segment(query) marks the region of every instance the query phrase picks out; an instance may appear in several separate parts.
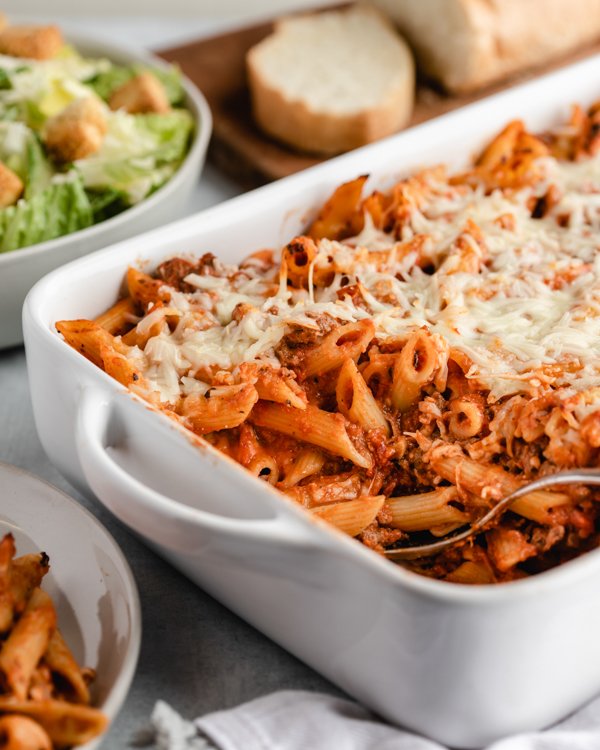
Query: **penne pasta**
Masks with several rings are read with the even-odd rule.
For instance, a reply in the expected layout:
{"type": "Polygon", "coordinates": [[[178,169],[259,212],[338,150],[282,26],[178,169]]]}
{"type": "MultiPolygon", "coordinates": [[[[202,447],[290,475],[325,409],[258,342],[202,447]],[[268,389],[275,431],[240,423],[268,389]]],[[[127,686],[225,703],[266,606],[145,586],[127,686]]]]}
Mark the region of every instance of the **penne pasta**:
{"type": "Polygon", "coordinates": [[[336,389],[336,397],[339,410],[348,419],[366,430],[375,429],[382,429],[386,435],[390,435],[390,427],[381,408],[376,401],[352,359],[346,359],[339,373],[336,389]]]}
{"type": "MultiPolygon", "coordinates": [[[[519,479],[500,468],[481,464],[463,456],[445,455],[441,451],[432,455],[430,461],[432,466],[440,476],[466,491],[490,501],[498,500],[521,486],[519,479]]],[[[537,490],[514,501],[511,506],[511,510],[519,515],[542,524],[551,522],[553,510],[572,501],[566,493],[543,490],[537,490]]]]}
{"type": "Polygon", "coordinates": [[[238,385],[216,387],[211,389],[204,395],[192,394],[183,399],[179,411],[185,422],[192,431],[200,435],[220,430],[236,427],[246,420],[258,398],[258,394],[254,385],[247,383],[242,383],[238,385]]]}
{"type": "Polygon", "coordinates": [[[52,750],[52,742],[49,736],[39,724],[26,716],[12,715],[0,716],[0,737],[1,747],[7,750],[52,750]]]}
{"type": "Polygon", "coordinates": [[[280,476],[280,469],[275,457],[269,455],[264,452],[261,452],[253,457],[245,467],[255,476],[265,480],[271,484],[277,484],[280,476]]]}
{"type": "Polygon", "coordinates": [[[40,586],[43,578],[49,570],[49,557],[43,552],[29,554],[13,559],[10,584],[11,593],[14,604],[15,611],[20,614],[24,610],[29,599],[34,589],[40,586]]]}
{"type": "Polygon", "coordinates": [[[0,648],[0,673],[11,691],[19,700],[26,700],[31,678],[36,667],[46,650],[51,636],[56,626],[56,614],[50,597],[41,589],[35,588],[23,613],[0,648]]]}
{"type": "Polygon", "coordinates": [[[306,478],[319,473],[325,463],[325,459],[323,455],[320,451],[312,449],[303,449],[298,454],[293,463],[287,470],[279,485],[283,489],[287,489],[293,487],[306,478]]]}
{"type": "Polygon", "coordinates": [[[452,572],[446,576],[445,580],[455,583],[470,584],[490,584],[495,582],[496,580],[492,571],[489,567],[480,562],[466,561],[452,572]]]}
{"type": "Polygon", "coordinates": [[[60,700],[34,701],[15,699],[10,697],[0,696],[0,714],[15,714],[32,719],[42,727],[56,748],[66,748],[86,743],[101,734],[106,728],[108,723],[104,714],[97,709],[60,700]]]}
{"type": "Polygon", "coordinates": [[[342,326],[326,336],[318,346],[310,350],[304,360],[301,372],[304,379],[317,374],[322,374],[338,368],[348,359],[356,360],[365,351],[375,332],[375,327],[372,321],[365,320],[342,326]]]}
{"type": "Polygon", "coordinates": [[[391,398],[393,408],[405,413],[418,399],[422,388],[433,379],[438,362],[437,355],[432,339],[426,332],[417,331],[409,337],[394,365],[391,398]]]}
{"type": "Polygon", "coordinates": [[[300,410],[278,404],[267,402],[259,402],[253,410],[251,416],[252,423],[260,427],[265,427],[327,450],[336,455],[351,461],[356,465],[363,468],[370,468],[372,460],[368,454],[361,453],[352,442],[346,430],[345,421],[341,415],[327,412],[310,405],[304,410],[300,410]]]}
{"type": "Polygon", "coordinates": [[[461,525],[469,522],[469,514],[450,504],[460,498],[455,487],[446,487],[430,492],[399,497],[391,497],[387,500],[385,505],[391,516],[390,525],[407,532],[423,531],[433,529],[437,527],[461,525]]]}
{"type": "Polygon", "coordinates": [[[4,590],[9,592],[13,606],[10,625],[0,637],[0,747],[9,750],[60,750],[77,746],[97,736],[106,728],[107,719],[102,712],[89,706],[90,698],[88,684],[94,677],[94,671],[80,668],[57,627],[57,616],[50,596],[38,586],[49,568],[49,559],[45,553],[28,554],[14,559],[15,547],[12,535],[8,534],[0,542],[0,552],[9,554],[13,564],[8,568],[8,580],[3,580],[4,590]]]}
{"type": "Polygon", "coordinates": [[[345,502],[325,505],[311,509],[311,513],[335,526],[341,531],[353,537],[358,535],[374,522],[385,501],[385,496],[376,496],[374,497],[363,497],[345,502]]]}
{"type": "Polygon", "coordinates": [[[126,281],[129,294],[135,304],[145,311],[151,305],[161,302],[170,302],[170,294],[164,290],[164,283],[130,266],[127,272],[126,281]]]}
{"type": "Polygon", "coordinates": [[[307,288],[309,284],[309,276],[311,272],[311,268],[317,255],[317,248],[313,240],[308,237],[297,237],[285,247],[282,253],[282,267],[287,271],[287,278],[291,284],[299,288],[307,288]]]}
{"type": "Polygon", "coordinates": [[[136,319],[136,306],[133,297],[125,297],[117,302],[107,311],[94,319],[97,324],[113,335],[117,335],[123,332],[125,328],[131,325],[132,321],[136,319]]]}
{"type": "Polygon", "coordinates": [[[64,337],[67,342],[98,366],[103,368],[107,373],[123,385],[146,395],[149,390],[145,379],[136,365],[124,355],[128,348],[124,345],[119,345],[118,340],[96,322],[82,320],[78,321],[61,321],[56,324],[56,328],[64,337]]]}
{"type": "MultiPolygon", "coordinates": [[[[272,249],[261,249],[237,265],[225,264],[209,252],[197,260],[171,257],[149,273],[129,268],[126,280],[128,295],[94,321],[61,321],[56,326],[67,342],[115,379],[312,512],[339,526],[379,552],[445,535],[482,517],[492,505],[527,481],[565,468],[596,467],[600,448],[600,356],[597,297],[599,270],[593,239],[598,231],[600,104],[574,109],[565,127],[536,136],[519,120],[510,121],[467,170],[450,176],[443,166],[426,169],[364,196],[365,174],[338,186],[303,233],[272,249]]],[[[469,544],[457,544],[431,559],[409,563],[413,570],[439,579],[467,583],[498,583],[537,573],[600,544],[600,494],[591,487],[572,486],[562,491],[529,491],[491,528],[477,530],[469,544]]],[[[22,610],[24,599],[3,596],[0,572],[0,618],[22,610]]]]}
{"type": "Polygon", "coordinates": [[[13,558],[15,553],[14,539],[12,534],[7,534],[0,542],[0,634],[6,632],[10,627],[13,621],[14,603],[14,598],[11,585],[12,577],[13,558]]]}
{"type": "Polygon", "coordinates": [[[362,215],[359,210],[363,187],[369,176],[364,175],[339,186],[324,205],[317,217],[311,225],[308,231],[309,236],[316,239],[326,237],[332,239],[337,239],[359,231],[362,227],[356,226],[356,222],[362,222],[362,215]]]}
{"type": "Polygon", "coordinates": [[[44,656],[44,662],[54,675],[59,675],[64,684],[68,686],[69,699],[73,702],[85,705],[90,703],[89,690],[82,673],[69,648],[65,642],[59,630],[55,629],[50,638],[44,656]]]}
{"type": "Polygon", "coordinates": [[[257,373],[255,385],[256,390],[260,399],[266,400],[288,405],[300,409],[306,409],[307,398],[305,393],[293,378],[282,378],[281,374],[270,368],[263,368],[257,373]]]}

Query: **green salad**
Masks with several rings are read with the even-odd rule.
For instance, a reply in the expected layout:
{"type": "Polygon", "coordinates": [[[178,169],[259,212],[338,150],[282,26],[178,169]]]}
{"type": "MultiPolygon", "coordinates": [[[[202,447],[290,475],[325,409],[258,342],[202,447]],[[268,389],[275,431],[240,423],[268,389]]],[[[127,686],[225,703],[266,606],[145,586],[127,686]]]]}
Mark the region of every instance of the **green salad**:
{"type": "Polygon", "coordinates": [[[14,48],[3,44],[0,32],[0,252],[7,252],[59,237],[105,220],[140,202],[170,179],[186,155],[194,128],[193,117],[183,106],[184,94],[179,71],[173,68],[166,71],[137,65],[121,66],[104,59],[87,59],[69,46],[61,43],[57,52],[47,60],[1,53],[14,48]]]}

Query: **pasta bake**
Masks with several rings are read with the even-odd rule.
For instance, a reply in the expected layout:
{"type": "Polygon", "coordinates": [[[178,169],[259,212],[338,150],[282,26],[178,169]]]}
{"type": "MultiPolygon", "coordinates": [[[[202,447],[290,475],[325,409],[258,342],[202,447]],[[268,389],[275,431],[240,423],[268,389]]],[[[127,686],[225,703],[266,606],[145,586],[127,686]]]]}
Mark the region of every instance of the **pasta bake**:
{"type": "MultiPolygon", "coordinates": [[[[377,551],[434,539],[480,518],[503,496],[533,478],[565,468],[597,465],[600,445],[600,107],[574,108],[568,123],[554,131],[533,135],[520,120],[509,123],[467,171],[450,176],[442,165],[410,176],[387,190],[366,191],[367,175],[339,186],[303,235],[293,238],[281,251],[259,250],[238,265],[224,265],[213,254],[165,259],[150,275],[132,266],[126,274],[127,295],[95,320],[58,321],[57,328],[67,342],[124,385],[318,516],[377,551]]],[[[598,545],[598,505],[594,490],[580,486],[557,491],[534,491],[515,501],[502,517],[469,541],[433,558],[409,563],[416,572],[454,582],[477,583],[503,582],[536,573],[598,545]]]]}
{"type": "Polygon", "coordinates": [[[103,713],[90,705],[89,683],[95,678],[93,670],[80,668],[57,626],[57,616],[51,597],[39,586],[49,569],[49,557],[43,552],[15,557],[15,544],[12,534],[6,534],[0,541],[0,747],[10,750],[51,750],[84,744],[104,731],[108,722],[103,713]]]}

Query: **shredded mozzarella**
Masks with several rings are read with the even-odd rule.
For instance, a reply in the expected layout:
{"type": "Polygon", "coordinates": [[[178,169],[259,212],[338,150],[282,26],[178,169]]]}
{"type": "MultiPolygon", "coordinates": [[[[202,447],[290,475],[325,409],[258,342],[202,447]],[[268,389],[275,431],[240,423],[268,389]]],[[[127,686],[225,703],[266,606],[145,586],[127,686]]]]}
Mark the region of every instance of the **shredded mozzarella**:
{"type": "MultiPolygon", "coordinates": [[[[189,379],[208,370],[235,370],[242,362],[258,361],[279,367],[276,348],[292,325],[318,329],[316,319],[325,314],[343,323],[373,318],[379,339],[402,336],[422,326],[442,336],[452,348],[465,354],[472,363],[468,374],[489,389],[492,401],[514,393],[532,392],[541,383],[577,394],[598,382],[600,357],[600,156],[572,164],[545,157],[539,161],[542,181],[513,193],[450,185],[439,173],[425,174],[426,197],[411,207],[401,242],[422,238],[422,251],[436,270],[432,274],[417,265],[418,252],[399,253],[399,240],[374,227],[368,213],[361,234],[343,241],[319,240],[317,255],[310,267],[308,290],[289,289],[273,265],[266,273],[262,264],[247,263],[242,269],[217,265],[209,275],[191,274],[184,280],[197,291],[187,295],[171,290],[171,304],[182,317],[173,332],[167,326],[149,341],[143,353],[145,375],[166,402],[191,391],[189,379]],[[531,217],[531,201],[544,194],[552,184],[559,192],[559,200],[542,219],[531,217]],[[480,265],[478,272],[461,270],[459,238],[480,265]],[[484,250],[465,228],[469,219],[481,230],[484,250]],[[326,286],[318,282],[317,271],[334,269],[326,286]],[[344,294],[346,287],[360,290],[358,294],[344,294]],[[499,218],[510,215],[508,224],[499,218]]],[[[577,407],[582,415],[594,407],[587,400],[577,407]]]]}

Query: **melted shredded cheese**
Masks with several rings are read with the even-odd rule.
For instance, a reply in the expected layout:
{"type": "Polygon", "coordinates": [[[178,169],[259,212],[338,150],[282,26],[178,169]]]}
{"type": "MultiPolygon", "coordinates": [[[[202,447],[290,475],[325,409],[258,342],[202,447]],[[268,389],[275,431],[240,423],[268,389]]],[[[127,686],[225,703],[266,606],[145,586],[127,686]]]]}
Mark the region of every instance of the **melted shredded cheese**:
{"type": "MultiPolygon", "coordinates": [[[[174,331],[164,324],[159,334],[150,338],[143,352],[132,354],[165,402],[205,386],[192,386],[190,379],[221,370],[231,372],[242,363],[254,361],[280,366],[275,349],[292,325],[317,328],[316,318],[327,314],[341,323],[373,318],[379,339],[402,336],[423,326],[445,338],[450,346],[470,358],[469,375],[490,390],[491,400],[544,387],[562,388],[566,399],[598,384],[600,357],[600,157],[568,163],[549,158],[538,160],[543,179],[517,192],[485,195],[482,188],[450,185],[439,173],[426,174],[427,196],[411,207],[401,241],[375,228],[367,213],[363,232],[342,242],[319,240],[317,254],[310,267],[307,290],[290,289],[277,267],[248,262],[241,268],[216,264],[206,275],[191,274],[184,280],[196,290],[190,294],[172,291],[170,306],[178,311],[179,321],[174,331]],[[542,219],[531,217],[531,201],[545,195],[551,185],[558,189],[559,200],[542,219]],[[416,264],[418,252],[400,252],[402,243],[422,238],[421,252],[435,270],[416,264]],[[461,270],[460,248],[466,248],[480,265],[476,272],[461,270]],[[482,231],[484,251],[466,228],[469,218],[482,231]],[[326,286],[317,283],[319,269],[335,269],[326,286]],[[344,287],[359,289],[359,297],[344,293],[344,287]]],[[[579,417],[593,409],[600,397],[575,400],[579,417]]]]}

